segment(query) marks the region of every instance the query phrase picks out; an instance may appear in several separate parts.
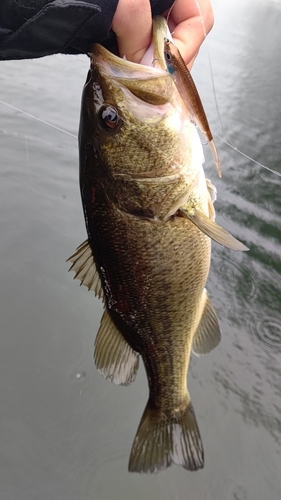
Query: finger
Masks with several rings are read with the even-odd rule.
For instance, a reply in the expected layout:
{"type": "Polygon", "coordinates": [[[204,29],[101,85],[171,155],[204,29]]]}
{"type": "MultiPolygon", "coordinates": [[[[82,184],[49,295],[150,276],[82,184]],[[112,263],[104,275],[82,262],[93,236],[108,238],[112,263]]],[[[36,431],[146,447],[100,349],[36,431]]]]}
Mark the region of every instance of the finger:
{"type": "Polygon", "coordinates": [[[209,0],[200,0],[192,2],[187,2],[184,0],[177,0],[171,12],[169,19],[169,27],[173,34],[174,41],[180,51],[183,58],[187,64],[192,65],[202,43],[213,26],[214,18],[211,4],[209,0]]]}
{"type": "Polygon", "coordinates": [[[112,24],[112,28],[116,35],[118,44],[119,54],[121,57],[125,56],[128,60],[139,63],[150,44],[152,28],[152,20],[151,9],[149,0],[119,0],[112,24]]]}
{"type": "Polygon", "coordinates": [[[202,29],[201,20],[197,18],[193,18],[179,24],[174,30],[173,35],[173,40],[175,44],[178,48],[186,64],[191,66],[198,52],[201,45],[205,38],[205,35],[202,29]]]}

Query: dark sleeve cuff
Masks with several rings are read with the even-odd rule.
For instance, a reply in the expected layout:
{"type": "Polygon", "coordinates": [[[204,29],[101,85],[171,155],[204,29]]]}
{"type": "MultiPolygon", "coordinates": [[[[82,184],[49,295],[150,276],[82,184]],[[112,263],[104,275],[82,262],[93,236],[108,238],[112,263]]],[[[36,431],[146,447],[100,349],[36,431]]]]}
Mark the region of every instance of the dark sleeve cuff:
{"type": "Polygon", "coordinates": [[[77,0],[55,0],[43,6],[43,8],[33,16],[26,20],[19,28],[14,31],[0,27],[0,59],[16,59],[35,58],[58,53],[74,54],[83,53],[87,53],[90,49],[91,43],[96,42],[101,42],[109,37],[110,28],[113,16],[117,6],[118,0],[113,0],[105,2],[107,8],[103,9],[103,0],[99,0],[95,3],[77,0]]]}
{"type": "MultiPolygon", "coordinates": [[[[116,44],[115,36],[111,29],[112,20],[119,0],[38,0],[31,2],[18,2],[14,0],[0,0],[0,60],[36,58],[57,53],[71,54],[88,53],[92,43],[100,43],[110,49],[116,44]]],[[[151,0],[152,11],[153,15],[161,14],[172,5],[173,0],[151,0]]]]}

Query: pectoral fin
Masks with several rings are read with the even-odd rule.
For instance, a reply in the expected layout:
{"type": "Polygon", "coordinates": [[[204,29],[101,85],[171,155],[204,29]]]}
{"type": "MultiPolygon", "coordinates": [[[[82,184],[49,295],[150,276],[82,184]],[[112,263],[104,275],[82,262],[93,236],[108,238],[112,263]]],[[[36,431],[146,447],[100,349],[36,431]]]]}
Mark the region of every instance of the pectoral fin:
{"type": "Polygon", "coordinates": [[[242,243],[225,230],[215,222],[211,220],[206,216],[202,213],[195,209],[187,210],[181,208],[180,210],[183,216],[187,217],[190,221],[194,223],[202,232],[215,241],[220,244],[224,246],[233,250],[240,251],[248,251],[249,249],[242,243]]]}
{"type": "Polygon", "coordinates": [[[216,187],[212,184],[211,180],[206,178],[206,185],[211,198],[212,203],[214,203],[217,199],[217,191],[216,187]]]}
{"type": "Polygon", "coordinates": [[[218,318],[211,301],[208,296],[205,288],[203,292],[202,303],[203,313],[200,322],[193,339],[192,348],[193,352],[197,355],[207,354],[215,348],[219,343],[221,339],[221,333],[218,318]]]}
{"type": "Polygon", "coordinates": [[[73,263],[69,270],[69,271],[73,271],[76,273],[73,279],[78,279],[81,281],[80,286],[83,285],[87,286],[88,290],[93,290],[95,293],[95,295],[104,300],[104,296],[102,287],[98,272],[96,268],[93,255],[92,250],[89,244],[88,239],[76,249],[76,251],[66,262],[70,261],[73,263]]]}
{"type": "Polygon", "coordinates": [[[215,219],[215,209],[213,203],[216,201],[217,197],[217,192],[216,188],[211,182],[209,179],[206,179],[206,184],[209,195],[208,200],[208,212],[210,220],[214,221],[215,219]]]}
{"type": "Polygon", "coordinates": [[[116,327],[111,319],[107,310],[106,309],[102,317],[100,327],[95,342],[95,346],[94,357],[96,366],[103,376],[118,385],[127,385],[134,381],[139,364],[139,355],[130,346],[116,327]]]}

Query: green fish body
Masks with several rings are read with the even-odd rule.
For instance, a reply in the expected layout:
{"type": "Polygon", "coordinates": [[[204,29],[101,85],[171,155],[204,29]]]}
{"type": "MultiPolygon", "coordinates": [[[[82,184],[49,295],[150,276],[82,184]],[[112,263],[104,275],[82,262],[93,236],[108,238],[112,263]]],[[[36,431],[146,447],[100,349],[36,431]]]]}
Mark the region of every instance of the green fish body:
{"type": "MultiPolygon", "coordinates": [[[[211,252],[211,237],[223,244],[244,246],[216,225],[212,199],[215,189],[205,177],[202,164],[204,159],[200,140],[172,76],[165,69],[165,61],[157,56],[157,68],[138,65],[118,58],[99,45],[94,45],[91,57],[91,68],[83,91],[79,137],[80,155],[80,182],[88,239],[70,259],[77,278],[105,301],[105,310],[96,340],[94,357],[98,368],[104,376],[116,383],[126,385],[134,380],[141,355],[147,373],[149,388],[149,398],[134,441],[129,462],[129,470],[139,472],[155,472],[176,463],[192,471],[204,466],[204,456],[200,435],[187,387],[187,374],[191,350],[198,354],[204,354],[213,349],[220,341],[220,330],[218,320],[205,288],[209,271],[211,252]]],[[[154,24],[154,51],[162,53],[159,40],[163,43],[166,24],[163,18],[157,18],[154,24]]]]}

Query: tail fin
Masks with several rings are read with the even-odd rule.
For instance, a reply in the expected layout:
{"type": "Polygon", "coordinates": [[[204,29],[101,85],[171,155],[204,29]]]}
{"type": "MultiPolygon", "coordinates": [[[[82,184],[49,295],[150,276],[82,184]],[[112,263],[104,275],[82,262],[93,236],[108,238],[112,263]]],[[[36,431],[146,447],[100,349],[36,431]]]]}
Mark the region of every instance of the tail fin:
{"type": "Polygon", "coordinates": [[[153,473],[168,467],[173,463],[178,464],[189,470],[196,470],[204,467],[204,453],[200,435],[193,408],[191,403],[183,410],[173,414],[169,417],[159,410],[153,409],[149,401],[141,420],[132,448],[129,461],[129,472],[138,472],[153,473]]]}

